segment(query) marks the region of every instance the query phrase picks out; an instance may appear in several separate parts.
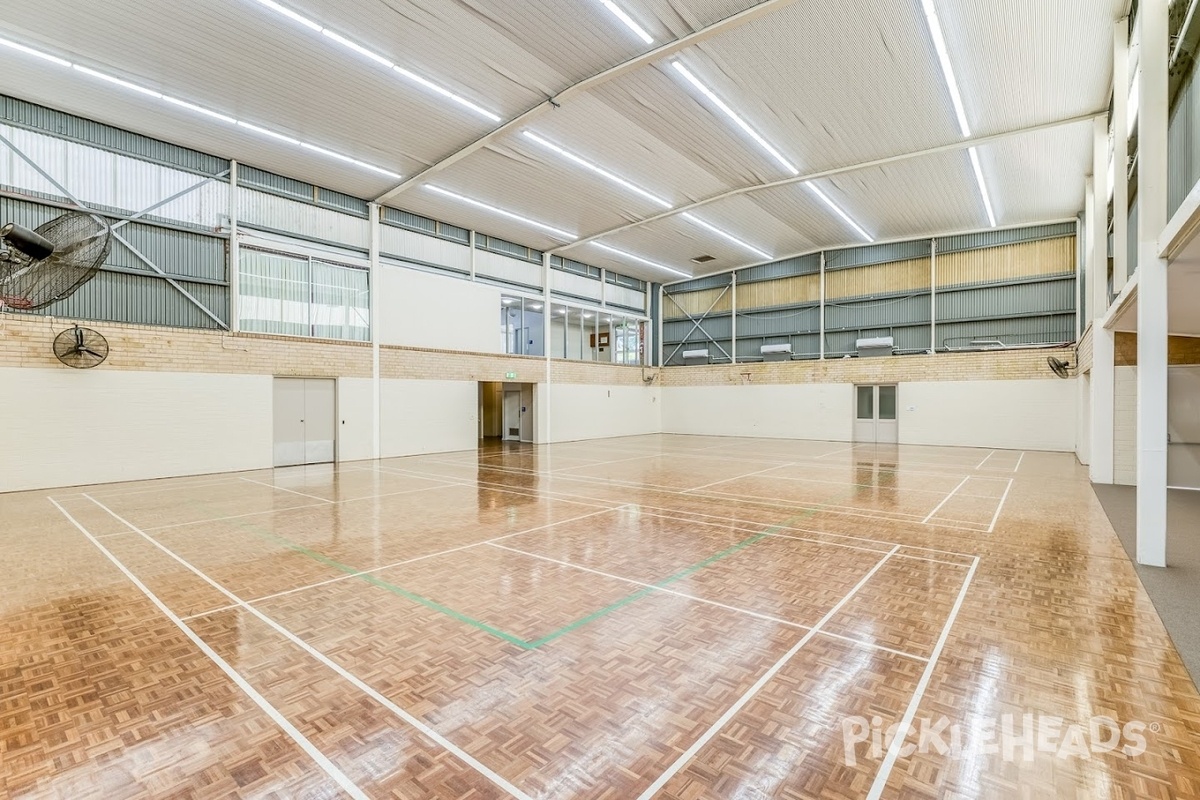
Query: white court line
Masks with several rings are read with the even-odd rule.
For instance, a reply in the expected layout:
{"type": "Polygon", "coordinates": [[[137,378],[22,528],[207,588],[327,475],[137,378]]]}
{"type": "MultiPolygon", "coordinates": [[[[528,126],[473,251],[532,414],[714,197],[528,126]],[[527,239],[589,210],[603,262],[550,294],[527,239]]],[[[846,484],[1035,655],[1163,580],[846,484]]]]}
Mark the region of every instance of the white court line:
{"type": "MultiPolygon", "coordinates": [[[[476,542],[387,564],[369,569],[346,574],[322,581],[254,598],[244,602],[251,603],[258,603],[346,580],[404,565],[473,548],[586,518],[613,511],[620,511],[627,506],[622,505],[566,519],[476,542]]],[[[237,608],[240,605],[236,603],[196,613],[182,619],[189,620],[237,608]]]]}
{"type": "MultiPolygon", "coordinates": [[[[139,494],[161,492],[225,484],[236,485],[236,475],[228,475],[215,480],[196,481],[188,483],[179,483],[168,485],[121,491],[114,489],[106,490],[102,496],[106,499],[110,499],[139,494]]],[[[59,497],[78,497],[84,495],[83,491],[71,493],[58,493],[59,497]]],[[[123,483],[132,483],[136,484],[142,482],[131,481],[123,483]]],[[[168,478],[160,480],[177,480],[168,478]]],[[[112,486],[112,484],[102,484],[105,485],[112,486]]],[[[97,490],[96,495],[101,493],[97,490]]]]}
{"type": "Polygon", "coordinates": [[[856,445],[852,445],[848,447],[832,451],[815,456],[809,457],[813,460],[817,460],[822,459],[828,456],[851,451],[855,449],[856,445]]]}
{"type": "Polygon", "coordinates": [[[957,615],[960,610],[979,562],[976,556],[965,578],[959,594],[933,650],[895,735],[868,794],[866,800],[878,800],[885,789],[889,775],[910,731],[910,727],[923,695],[927,688],[936,665],[957,615]]]}
{"type": "MultiPolygon", "coordinates": [[[[800,623],[707,599],[702,597],[598,570],[566,561],[497,544],[490,544],[489,546],[583,571],[665,593],[775,623],[808,631],[811,627],[800,623]]],[[[925,662],[926,658],[865,641],[824,631],[818,631],[822,635],[841,640],[871,649],[883,651],[909,659],[925,662]]]]}
{"type": "Polygon", "coordinates": [[[888,560],[901,545],[897,545],[886,555],[832,608],[791,648],[765,673],[690,747],[649,787],[638,796],[638,800],[647,800],[655,794],[711,740],[761,689],[770,680],[788,663],[791,659],[866,583],[888,560]]]}
{"type": "Polygon", "coordinates": [[[767,468],[721,480],[716,481],[703,485],[682,490],[679,490],[681,494],[688,494],[721,484],[743,479],[749,477],[762,474],[777,469],[788,466],[794,466],[791,462],[772,466],[767,468]]]}
{"type": "Polygon", "coordinates": [[[1008,485],[1005,490],[996,509],[995,513],[987,530],[988,533],[992,533],[999,518],[1003,507],[1011,489],[1013,484],[1013,479],[1009,479],[1008,485]]]}
{"type": "Polygon", "coordinates": [[[249,478],[241,477],[240,480],[250,483],[276,490],[282,491],[320,501],[327,503],[333,503],[334,501],[327,498],[304,493],[273,484],[267,483],[249,478]]]}
{"type": "Polygon", "coordinates": [[[246,602],[168,548],[109,509],[105,505],[85,494],[88,499],[214,588],[231,599],[241,608],[272,628],[404,721],[441,746],[505,792],[521,800],[533,800],[513,785],[416,717],[402,709],[392,701],[283,626],[246,602]]]}
{"type": "Polygon", "coordinates": [[[932,517],[937,513],[970,478],[970,476],[966,476],[946,497],[922,520],[922,524],[927,524],[932,517]]]}
{"type": "MultiPolygon", "coordinates": [[[[944,493],[939,489],[923,489],[893,486],[885,486],[877,484],[867,484],[842,481],[780,475],[770,475],[767,479],[836,485],[848,487],[872,489],[878,491],[892,491],[913,494],[934,494],[940,496],[944,493]]],[[[964,493],[959,497],[974,497],[982,499],[994,499],[990,496],[964,493]]],[[[1007,479],[982,476],[971,476],[977,479],[1003,481],[1007,479]]]]}
{"type": "Polygon", "coordinates": [[[974,468],[977,470],[981,469],[986,462],[993,456],[996,454],[997,450],[993,450],[974,468]]]}
{"type": "Polygon", "coordinates": [[[1018,471],[1023,460],[1025,453],[1023,450],[1020,455],[1016,464],[1012,470],[1014,473],[1018,471]]]}
{"type": "MultiPolygon", "coordinates": [[[[478,481],[476,485],[492,491],[528,497],[542,497],[546,499],[599,507],[603,501],[589,496],[566,492],[545,492],[535,495],[501,484],[478,481]]],[[[639,503],[627,503],[642,511],[648,509],[666,512],[663,517],[693,522],[687,517],[704,517],[727,523],[733,522],[727,517],[695,511],[687,511],[639,503]]],[[[780,530],[793,530],[833,537],[892,546],[895,542],[787,525],[779,525],[780,530]]],[[[915,545],[903,545],[906,549],[919,550],[965,558],[975,558],[972,554],[949,551],[915,545]]],[[[775,505],[768,503],[754,503],[750,504],[785,510],[798,510],[804,507],[775,505]]],[[[977,533],[983,532],[982,527],[978,530],[934,525],[932,526],[977,533]]],[[[375,468],[388,473],[396,470],[380,466],[375,468]]],[[[704,499],[726,499],[718,496],[700,496],[704,499]]],[[[872,519],[887,519],[887,518],[862,515],[872,519]]],[[[572,478],[577,481],[588,482],[578,478],[572,478]]],[[[419,476],[421,473],[404,473],[419,476]]],[[[903,521],[891,519],[886,521],[903,521]]],[[[603,485],[607,482],[597,482],[603,485]]]]}
{"type": "Polygon", "coordinates": [[[264,712],[344,790],[357,800],[368,800],[368,796],[360,789],[289,721],[218,654],[176,615],[117,558],[53,498],[46,498],[112,562],[195,646],[215,664],[264,712]]]}

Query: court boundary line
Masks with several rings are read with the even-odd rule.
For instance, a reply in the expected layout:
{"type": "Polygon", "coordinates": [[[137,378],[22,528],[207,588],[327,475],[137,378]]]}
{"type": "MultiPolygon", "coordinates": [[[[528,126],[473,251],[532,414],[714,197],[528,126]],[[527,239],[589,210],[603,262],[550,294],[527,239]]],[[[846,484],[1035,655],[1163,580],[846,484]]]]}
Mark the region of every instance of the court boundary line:
{"type": "MultiPolygon", "coordinates": [[[[807,631],[813,629],[811,626],[752,610],[738,607],[657,585],[622,576],[547,556],[489,542],[491,547],[549,562],[616,580],[625,582],[727,610],[732,612],[807,631]]],[[[879,650],[920,662],[928,661],[925,657],[835,633],[821,630],[820,634],[870,649],[879,650]]],[[[883,554],[887,551],[871,551],[883,554]]]]}
{"type": "Polygon", "coordinates": [[[976,557],[967,574],[955,602],[918,683],[885,756],[884,760],[877,773],[865,800],[879,800],[885,788],[892,769],[910,732],[912,721],[923,697],[957,616],[961,608],[979,563],[980,558],[976,557]]]}
{"type": "Polygon", "coordinates": [[[1025,451],[1021,451],[1020,455],[1016,464],[1013,468],[1011,472],[1017,473],[1019,469],[1026,453],[1025,451]]]}
{"type": "Polygon", "coordinates": [[[939,502],[932,511],[928,513],[922,521],[922,524],[928,524],[929,520],[934,517],[941,508],[970,480],[970,476],[967,476],[939,502]]]}
{"type": "Polygon", "coordinates": [[[301,492],[291,489],[245,477],[239,477],[239,480],[274,490],[282,491],[308,498],[321,501],[325,503],[332,503],[336,501],[322,497],[301,492]]]}
{"type": "Polygon", "coordinates": [[[637,800],[648,800],[697,755],[702,748],[774,677],[820,630],[883,566],[901,545],[897,545],[887,554],[832,608],[822,617],[820,621],[782,656],[687,749],[646,789],[638,796],[637,800]]]}
{"type": "MultiPolygon", "coordinates": [[[[599,506],[602,500],[583,495],[566,492],[545,491],[538,494],[531,494],[503,484],[477,481],[475,486],[498,492],[515,494],[526,497],[535,497],[539,496],[560,501],[599,506]]],[[[955,556],[965,558],[975,558],[976,554],[945,550],[918,545],[902,544],[890,541],[873,539],[826,531],[804,528],[792,525],[781,526],[782,528],[855,541],[864,541],[891,546],[898,544],[904,548],[955,556]]],[[[634,504],[640,509],[651,509],[676,514],[705,517],[730,522],[727,518],[696,511],[683,511],[638,502],[634,504]]],[[[769,508],[782,508],[771,504],[754,501],[738,500],[746,504],[765,506],[769,508]]],[[[364,469],[405,472],[406,471],[375,465],[364,469]]],[[[967,529],[949,528],[949,526],[937,526],[957,530],[964,530],[971,533],[982,533],[967,529]]],[[[727,500],[723,497],[710,497],[701,499],[720,500],[727,500]]],[[[886,520],[893,522],[909,522],[905,520],[886,520]]],[[[678,517],[682,521],[689,521],[684,517],[678,517]]],[[[826,543],[837,546],[835,541],[826,543]]],[[[421,473],[412,473],[419,477],[421,473]]],[[[460,484],[468,487],[472,484],[460,484]]]]}
{"type": "Polygon", "coordinates": [[[974,469],[979,471],[987,461],[997,453],[997,450],[993,449],[974,469]]]}
{"type": "Polygon", "coordinates": [[[81,532],[88,538],[97,549],[133,583],[136,588],[206,656],[264,713],[340,787],[357,800],[369,800],[367,795],[274,706],[177,615],[113,554],[51,496],[46,498],[81,532]]]}
{"type": "Polygon", "coordinates": [[[499,788],[520,800],[533,800],[508,781],[418,718],[403,709],[394,702],[279,623],[251,605],[231,591],[215,581],[189,562],[108,508],[104,504],[85,494],[88,499],[214,588],[236,602],[237,606],[250,613],[380,704],[499,788]]]}
{"type": "Polygon", "coordinates": [[[1000,517],[1003,508],[1013,485],[1014,479],[1010,478],[1007,486],[998,504],[987,531],[989,533],[994,532],[995,527],[1000,517]]]}

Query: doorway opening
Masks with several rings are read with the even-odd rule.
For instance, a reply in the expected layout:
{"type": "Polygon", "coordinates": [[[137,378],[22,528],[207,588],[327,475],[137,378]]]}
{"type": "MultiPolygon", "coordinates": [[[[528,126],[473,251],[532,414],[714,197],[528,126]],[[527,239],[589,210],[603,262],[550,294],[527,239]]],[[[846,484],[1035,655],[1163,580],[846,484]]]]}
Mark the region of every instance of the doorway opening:
{"type": "Polygon", "coordinates": [[[898,444],[897,408],[898,402],[897,384],[885,385],[859,385],[855,387],[854,441],[863,443],[898,444]]]}
{"type": "Polygon", "coordinates": [[[479,436],[481,446],[510,442],[534,443],[535,430],[534,399],[534,383],[479,382],[479,415],[480,425],[479,436]]]}
{"type": "Polygon", "coordinates": [[[276,377],[273,386],[273,463],[276,467],[335,462],[336,454],[336,384],[334,379],[282,378],[276,377]]]}

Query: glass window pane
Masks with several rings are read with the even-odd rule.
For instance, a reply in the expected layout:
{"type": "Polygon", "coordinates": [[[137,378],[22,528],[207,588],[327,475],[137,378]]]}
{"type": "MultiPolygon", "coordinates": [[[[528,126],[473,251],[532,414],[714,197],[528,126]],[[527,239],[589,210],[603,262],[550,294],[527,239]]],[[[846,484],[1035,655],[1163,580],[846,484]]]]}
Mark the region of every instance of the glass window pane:
{"type": "Polygon", "coordinates": [[[857,386],[857,418],[861,420],[874,420],[873,402],[874,386],[857,386]]]}
{"type": "Polygon", "coordinates": [[[524,331],[523,352],[527,355],[544,355],[544,320],[543,316],[544,302],[527,299],[524,302],[524,331]]]}
{"type": "Polygon", "coordinates": [[[897,386],[879,386],[879,419],[884,420],[896,420],[897,393],[897,386]]]}
{"type": "Polygon", "coordinates": [[[501,300],[501,332],[504,342],[504,352],[511,354],[520,353],[521,337],[520,333],[521,311],[521,298],[508,296],[504,296],[501,300]]]}
{"type": "Polygon", "coordinates": [[[551,348],[550,352],[552,357],[567,358],[568,323],[566,306],[559,304],[553,304],[551,322],[551,348]]]}

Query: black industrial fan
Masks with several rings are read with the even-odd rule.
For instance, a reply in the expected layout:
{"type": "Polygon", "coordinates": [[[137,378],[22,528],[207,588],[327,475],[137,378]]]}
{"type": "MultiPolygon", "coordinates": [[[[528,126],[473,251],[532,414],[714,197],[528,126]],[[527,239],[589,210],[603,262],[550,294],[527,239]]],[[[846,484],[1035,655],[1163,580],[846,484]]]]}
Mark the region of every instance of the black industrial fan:
{"type": "Polygon", "coordinates": [[[11,222],[0,228],[0,308],[27,310],[38,309],[69,296],[98,273],[108,254],[111,242],[111,229],[102,219],[86,213],[68,212],[31,230],[11,222]]]}
{"type": "Polygon", "coordinates": [[[99,365],[107,358],[109,351],[107,340],[98,331],[77,326],[63,331],[56,336],[53,345],[55,355],[64,365],[78,369],[88,369],[99,365]]]}
{"type": "Polygon", "coordinates": [[[1069,375],[1070,363],[1053,356],[1047,357],[1047,362],[1050,368],[1058,377],[1066,379],[1069,375]]]}

